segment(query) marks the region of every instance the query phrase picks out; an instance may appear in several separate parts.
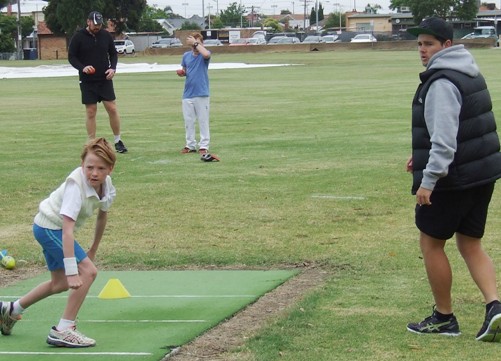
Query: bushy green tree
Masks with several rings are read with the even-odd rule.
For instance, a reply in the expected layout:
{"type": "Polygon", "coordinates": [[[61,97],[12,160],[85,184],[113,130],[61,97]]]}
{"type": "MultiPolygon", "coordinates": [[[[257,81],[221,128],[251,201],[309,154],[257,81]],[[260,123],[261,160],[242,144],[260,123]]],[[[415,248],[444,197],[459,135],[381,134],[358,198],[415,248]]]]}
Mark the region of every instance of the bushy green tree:
{"type": "Polygon", "coordinates": [[[183,23],[180,30],[201,30],[201,28],[197,23],[193,22],[192,22],[187,21],[183,23]]]}
{"type": "Polygon", "coordinates": [[[339,12],[334,12],[329,14],[325,22],[324,27],[325,28],[327,29],[338,28],[342,27],[342,23],[345,22],[345,16],[339,12]]]}
{"type": "Polygon", "coordinates": [[[16,51],[16,48],[15,43],[12,37],[8,34],[6,34],[0,33],[0,53],[12,53],[16,51]]]}
{"type": "Polygon", "coordinates": [[[246,11],[245,6],[237,4],[237,2],[233,2],[233,3],[229,5],[226,9],[221,11],[220,16],[222,22],[225,26],[236,27],[241,25],[243,15],[246,11]]]}
{"type": "Polygon", "coordinates": [[[477,0],[391,0],[390,5],[390,9],[395,10],[403,6],[406,6],[410,8],[416,24],[420,23],[425,17],[436,16],[446,18],[452,16],[457,17],[462,20],[473,20],[478,12],[477,0]]]}
{"type": "Polygon", "coordinates": [[[262,22],[262,26],[267,28],[271,28],[276,32],[282,32],[283,30],[283,28],[277,20],[273,18],[269,17],[267,18],[265,18],[262,22]]]}
{"type": "Polygon", "coordinates": [[[150,6],[146,6],[145,10],[143,12],[140,20],[138,24],[137,31],[140,32],[163,32],[164,30],[160,24],[155,19],[166,19],[167,17],[166,8],[162,10],[163,9],[155,8],[150,6]]]}
{"type": "MultiPolygon", "coordinates": [[[[2,36],[1,41],[0,48],[0,52],[12,52],[12,46],[15,50],[16,39],[18,38],[17,33],[18,33],[17,24],[17,17],[13,15],[9,16],[0,14],[0,32],[2,36]]],[[[21,30],[21,35],[23,38],[29,35],[33,32],[34,21],[32,17],[23,16],[20,18],[21,30]]]]}
{"type": "Polygon", "coordinates": [[[220,17],[215,17],[212,22],[212,28],[216,29],[220,29],[224,28],[224,25],[221,20],[220,17]]]}
{"type": "Polygon", "coordinates": [[[86,19],[89,12],[94,10],[100,11],[105,19],[111,20],[114,24],[117,32],[129,31],[137,29],[143,12],[146,7],[146,0],[88,0],[84,1],[78,0],[49,0],[48,4],[44,9],[45,20],[48,27],[53,33],[70,37],[77,30],[86,26],[86,19]]]}

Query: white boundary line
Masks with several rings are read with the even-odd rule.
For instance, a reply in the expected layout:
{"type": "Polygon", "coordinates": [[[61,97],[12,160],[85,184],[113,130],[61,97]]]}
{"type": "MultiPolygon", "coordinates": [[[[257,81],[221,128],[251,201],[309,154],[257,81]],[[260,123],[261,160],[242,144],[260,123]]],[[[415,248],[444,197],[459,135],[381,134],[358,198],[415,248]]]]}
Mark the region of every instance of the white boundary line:
{"type": "MultiPolygon", "coordinates": [[[[125,298],[257,298],[257,295],[141,295],[139,296],[131,296],[125,298]]],[[[9,295],[1,295],[0,293],[0,298],[17,299],[23,296],[9,295]]],[[[53,295],[49,297],[52,299],[60,298],[59,299],[63,298],[67,298],[67,295],[53,295]]],[[[98,296],[94,295],[89,295],[85,298],[99,298],[98,296]]]]}
{"type": "Polygon", "coordinates": [[[81,323],[206,323],[209,321],[205,320],[88,320],[82,319],[78,321],[81,323]]]}
{"type": "Polygon", "coordinates": [[[310,197],[314,198],[327,199],[347,200],[364,200],[367,198],[360,196],[344,196],[326,195],[313,195],[310,197]]]}
{"type": "MultiPolygon", "coordinates": [[[[78,71],[67,63],[66,65],[42,65],[34,67],[6,67],[0,66],[0,79],[38,78],[73,76],[78,76],[78,71]]],[[[134,64],[118,63],[117,68],[119,73],[136,73],[159,72],[174,71],[180,68],[179,64],[136,63],[134,64]]],[[[238,63],[211,63],[208,70],[221,69],[234,69],[253,68],[290,66],[294,64],[260,64],[238,63]]]]}
{"type": "Polygon", "coordinates": [[[0,351],[0,355],[69,355],[73,356],[88,355],[86,356],[93,355],[98,356],[107,355],[116,356],[114,355],[127,356],[150,356],[154,354],[146,352],[32,352],[10,351],[0,351]]]}

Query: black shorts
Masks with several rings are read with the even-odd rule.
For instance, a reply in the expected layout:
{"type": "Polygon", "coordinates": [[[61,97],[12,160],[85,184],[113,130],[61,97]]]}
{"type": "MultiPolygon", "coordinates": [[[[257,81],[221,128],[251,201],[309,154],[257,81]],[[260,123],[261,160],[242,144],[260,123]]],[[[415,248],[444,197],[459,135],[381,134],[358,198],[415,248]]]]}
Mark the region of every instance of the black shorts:
{"type": "Polygon", "coordinates": [[[417,228],[422,232],[434,238],[445,240],[450,239],[457,232],[473,238],[483,238],[489,205],[494,189],[495,182],[482,186],[460,191],[431,192],[431,206],[422,206],[416,205],[415,214],[415,220],[417,228]]]}
{"type": "Polygon", "coordinates": [[[96,104],[102,101],[112,101],[116,99],[112,80],[102,80],[104,81],[90,82],[80,82],[80,86],[82,97],[82,104],[96,104]]]}

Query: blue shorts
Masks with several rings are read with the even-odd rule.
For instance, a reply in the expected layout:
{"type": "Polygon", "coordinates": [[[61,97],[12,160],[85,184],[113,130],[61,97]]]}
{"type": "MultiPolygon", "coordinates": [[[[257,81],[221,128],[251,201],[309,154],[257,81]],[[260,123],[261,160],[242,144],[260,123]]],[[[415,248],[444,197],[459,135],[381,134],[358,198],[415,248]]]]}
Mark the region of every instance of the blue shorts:
{"type": "MultiPolygon", "coordinates": [[[[41,227],[35,224],[33,226],[33,233],[36,239],[43,248],[43,252],[49,271],[64,269],[64,265],[63,258],[64,258],[62,242],[62,230],[53,230],[41,227]]],[[[74,246],[74,250],[77,261],[79,263],[88,256],[86,253],[75,239],[74,246]]]]}
{"type": "Polygon", "coordinates": [[[489,205],[494,189],[494,183],[484,185],[466,190],[455,191],[432,192],[430,200],[432,204],[428,206],[422,206],[416,205],[415,212],[415,219],[417,228],[422,232],[434,238],[445,240],[453,237],[454,233],[458,232],[467,236],[475,238],[482,238],[484,234],[489,205]]]}

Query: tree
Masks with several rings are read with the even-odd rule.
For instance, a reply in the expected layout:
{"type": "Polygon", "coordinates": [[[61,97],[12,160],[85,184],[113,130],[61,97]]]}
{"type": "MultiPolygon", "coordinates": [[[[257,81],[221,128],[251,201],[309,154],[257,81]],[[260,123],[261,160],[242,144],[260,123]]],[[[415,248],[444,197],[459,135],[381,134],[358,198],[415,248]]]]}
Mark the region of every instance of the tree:
{"type": "Polygon", "coordinates": [[[183,23],[180,29],[181,30],[201,30],[201,27],[197,24],[198,23],[192,22],[187,21],[183,23]]]}
{"type": "Polygon", "coordinates": [[[221,20],[220,17],[215,17],[212,22],[212,28],[216,29],[220,29],[224,28],[224,25],[221,20]]]}
{"type": "Polygon", "coordinates": [[[147,6],[143,12],[137,28],[136,30],[139,32],[163,32],[164,30],[160,24],[155,19],[166,19],[167,17],[166,8],[162,10],[163,9],[147,6]]]}
{"type": "Polygon", "coordinates": [[[377,14],[377,11],[381,9],[381,6],[378,4],[371,4],[369,2],[365,8],[365,13],[372,14],[377,14]]]}
{"type": "MultiPolygon", "coordinates": [[[[0,52],[12,52],[12,50],[6,50],[11,48],[11,46],[15,48],[16,40],[18,38],[17,23],[17,16],[9,16],[0,14],[0,35],[2,35],[0,39],[0,52]]],[[[21,28],[21,35],[23,38],[29,35],[33,32],[34,21],[32,17],[26,16],[21,16],[20,20],[21,28]]]]}
{"type": "Polygon", "coordinates": [[[53,33],[70,37],[77,30],[86,26],[86,19],[89,12],[94,10],[100,11],[105,19],[109,19],[114,23],[116,32],[121,32],[126,30],[137,29],[143,12],[146,7],[146,0],[88,0],[84,1],[78,0],[49,0],[48,4],[44,9],[45,20],[48,27],[53,33]]]}
{"type": "Polygon", "coordinates": [[[403,6],[408,6],[411,10],[416,24],[419,24],[425,17],[436,16],[446,18],[453,16],[463,20],[473,20],[477,13],[478,9],[476,0],[391,0],[390,5],[390,9],[395,10],[403,6]]]}
{"type": "Polygon", "coordinates": [[[333,29],[338,28],[339,30],[342,26],[342,24],[344,19],[344,15],[339,12],[334,12],[330,14],[329,14],[325,22],[324,27],[326,29],[333,29]]]}
{"type": "Polygon", "coordinates": [[[0,52],[14,52],[16,48],[14,39],[15,39],[17,34],[17,30],[16,17],[12,16],[8,16],[0,14],[0,52]]]}
{"type": "Polygon", "coordinates": [[[233,3],[229,5],[226,9],[220,12],[220,18],[222,22],[225,26],[235,27],[240,26],[243,16],[245,12],[245,6],[237,4],[237,2],[233,2],[233,3]]]}
{"type": "MultiPolygon", "coordinates": [[[[317,18],[315,7],[312,7],[310,15],[310,24],[316,24],[317,18]]],[[[318,20],[319,22],[323,20],[324,18],[324,11],[323,7],[321,3],[319,3],[318,8],[318,20]]]]}
{"type": "Polygon", "coordinates": [[[283,30],[282,26],[280,24],[276,19],[269,17],[267,18],[265,18],[262,23],[262,26],[267,28],[271,28],[276,32],[282,32],[283,30]]]}

